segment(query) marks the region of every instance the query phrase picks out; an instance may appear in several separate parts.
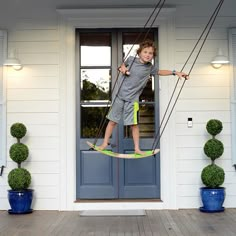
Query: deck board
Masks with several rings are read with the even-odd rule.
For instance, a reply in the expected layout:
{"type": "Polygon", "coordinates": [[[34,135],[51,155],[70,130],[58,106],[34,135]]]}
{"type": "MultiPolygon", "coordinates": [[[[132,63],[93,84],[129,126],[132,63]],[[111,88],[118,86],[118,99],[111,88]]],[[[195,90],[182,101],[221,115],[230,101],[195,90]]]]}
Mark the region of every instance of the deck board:
{"type": "Polygon", "coordinates": [[[5,211],[0,211],[0,236],[16,236],[20,235],[35,236],[51,236],[49,235],[62,236],[66,235],[69,236],[200,236],[220,236],[224,235],[228,236],[232,236],[236,235],[236,209],[228,209],[224,212],[211,214],[199,212],[197,209],[190,209],[186,210],[147,210],[145,216],[80,216],[79,212],[74,211],[70,212],[48,211],[35,211],[31,214],[25,215],[10,215],[5,211]]]}

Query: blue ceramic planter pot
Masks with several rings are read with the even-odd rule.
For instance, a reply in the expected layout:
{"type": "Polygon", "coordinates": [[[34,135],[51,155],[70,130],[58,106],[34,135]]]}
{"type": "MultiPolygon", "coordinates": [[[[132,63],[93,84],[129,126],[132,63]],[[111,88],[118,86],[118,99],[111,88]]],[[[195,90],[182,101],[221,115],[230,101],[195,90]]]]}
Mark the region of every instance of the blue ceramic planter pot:
{"type": "Polygon", "coordinates": [[[213,213],[214,212],[220,212],[224,211],[224,207],[222,206],[224,202],[225,198],[225,187],[213,188],[202,187],[201,189],[200,187],[200,193],[203,205],[203,207],[200,207],[200,211],[205,212],[213,213]]]}
{"type": "Polygon", "coordinates": [[[25,214],[30,213],[32,212],[31,205],[33,197],[33,191],[32,189],[29,189],[20,191],[12,190],[8,190],[8,198],[11,208],[12,209],[8,210],[9,214],[25,214]]]}

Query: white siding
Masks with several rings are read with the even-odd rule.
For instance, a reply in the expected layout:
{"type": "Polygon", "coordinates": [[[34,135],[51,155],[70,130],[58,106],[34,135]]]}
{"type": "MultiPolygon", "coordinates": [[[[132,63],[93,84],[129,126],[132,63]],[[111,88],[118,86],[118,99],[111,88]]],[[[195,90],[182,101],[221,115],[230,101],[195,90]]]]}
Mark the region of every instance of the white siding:
{"type": "MultiPolygon", "coordinates": [[[[68,182],[72,180],[59,178],[65,169],[73,166],[61,166],[65,161],[60,160],[61,154],[59,150],[64,150],[63,154],[67,152],[60,145],[61,135],[60,128],[66,124],[60,124],[61,118],[65,119],[65,114],[60,114],[60,105],[66,101],[60,101],[61,91],[66,93],[66,88],[62,88],[59,79],[61,72],[59,65],[59,56],[60,52],[58,23],[58,18],[45,18],[42,12],[36,16],[25,19],[16,19],[9,33],[8,47],[18,49],[19,58],[24,66],[22,71],[15,71],[9,68],[7,72],[7,120],[8,134],[7,139],[8,149],[15,140],[9,135],[9,128],[13,122],[24,122],[28,129],[27,137],[22,141],[29,146],[30,154],[29,160],[24,165],[32,174],[32,187],[35,191],[34,209],[60,209],[60,199],[66,199],[68,195],[59,196],[62,191],[60,187],[62,182],[68,182]]],[[[173,115],[175,119],[176,149],[175,155],[168,159],[176,159],[176,185],[177,193],[176,208],[197,208],[201,205],[198,188],[202,186],[200,175],[202,168],[209,163],[202,149],[205,142],[209,137],[205,130],[205,123],[212,118],[220,119],[223,123],[224,129],[218,137],[225,143],[225,152],[221,159],[216,162],[225,168],[226,176],[225,185],[227,193],[225,207],[236,207],[236,173],[231,163],[230,79],[229,66],[225,66],[218,70],[214,69],[210,66],[210,60],[216,54],[218,47],[221,47],[224,53],[228,53],[228,27],[235,27],[236,18],[235,13],[235,7],[230,7],[228,3],[218,18],[193,70],[189,81],[187,81],[180,97],[173,115]],[[193,117],[193,128],[187,128],[187,117],[193,117]]],[[[181,5],[177,6],[175,25],[175,69],[180,70],[214,9],[213,2],[182,0],[181,5]]],[[[7,174],[16,165],[8,158],[7,167],[0,182],[0,209],[8,209],[7,196],[7,174]]],[[[165,170],[160,172],[168,171],[169,166],[165,166],[165,170]]],[[[67,60],[75,61],[71,57],[67,60]]],[[[68,150],[73,154],[75,150],[68,150]]],[[[172,4],[177,1],[171,0],[172,4]]],[[[186,71],[190,68],[188,64],[186,71]]]]}
{"type": "MultiPolygon", "coordinates": [[[[199,195],[199,188],[203,186],[200,177],[202,169],[210,163],[203,151],[203,146],[210,136],[206,131],[205,126],[208,120],[213,118],[220,119],[223,123],[224,128],[222,132],[218,137],[225,144],[225,150],[223,156],[215,162],[223,167],[226,173],[224,186],[226,187],[227,196],[225,203],[225,207],[236,207],[235,203],[236,195],[234,190],[236,186],[235,180],[236,174],[231,161],[231,132],[230,109],[230,77],[229,66],[224,66],[218,70],[211,67],[210,64],[211,59],[216,55],[218,48],[222,48],[223,52],[228,56],[228,28],[234,24],[236,17],[232,16],[227,17],[223,15],[218,17],[192,72],[191,79],[187,81],[176,107],[176,149],[177,167],[176,171],[177,181],[177,208],[197,208],[202,205],[199,195]],[[193,128],[187,128],[187,117],[193,117],[193,128]]],[[[192,6],[184,6],[177,9],[188,13],[181,18],[179,13],[176,22],[176,68],[180,69],[193,47],[209,18],[204,10],[198,11],[192,6]]]]}
{"type": "MultiPolygon", "coordinates": [[[[32,173],[32,182],[31,186],[35,191],[35,196],[33,204],[34,209],[59,209],[59,176],[60,170],[59,163],[59,81],[58,77],[59,73],[59,65],[58,26],[57,19],[53,20],[51,19],[47,20],[43,19],[23,19],[17,22],[16,28],[9,30],[8,48],[16,48],[23,67],[22,71],[16,71],[10,68],[7,70],[7,111],[8,149],[15,140],[10,136],[9,131],[10,126],[15,122],[21,122],[25,124],[28,130],[27,136],[21,141],[28,145],[30,152],[29,159],[22,164],[32,173]]],[[[7,175],[11,169],[17,165],[8,158],[7,167],[4,172],[3,181],[0,182],[0,193],[1,199],[0,208],[5,208],[8,204],[6,199],[8,186],[7,183],[7,175]]]]}
{"type": "Polygon", "coordinates": [[[236,149],[234,143],[235,145],[236,137],[236,72],[235,68],[236,62],[236,29],[234,28],[229,30],[229,42],[230,56],[231,66],[232,64],[231,73],[231,115],[232,127],[231,125],[232,137],[232,162],[235,167],[236,167],[236,149]]]}

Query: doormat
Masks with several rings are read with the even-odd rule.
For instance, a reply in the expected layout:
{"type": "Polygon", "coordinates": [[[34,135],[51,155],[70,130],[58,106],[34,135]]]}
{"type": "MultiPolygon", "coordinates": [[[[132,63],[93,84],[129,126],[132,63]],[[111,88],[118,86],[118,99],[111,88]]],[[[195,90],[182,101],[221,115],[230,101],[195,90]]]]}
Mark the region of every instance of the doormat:
{"type": "Polygon", "coordinates": [[[85,211],[80,211],[80,216],[145,216],[146,214],[145,210],[83,210],[85,211]]]}

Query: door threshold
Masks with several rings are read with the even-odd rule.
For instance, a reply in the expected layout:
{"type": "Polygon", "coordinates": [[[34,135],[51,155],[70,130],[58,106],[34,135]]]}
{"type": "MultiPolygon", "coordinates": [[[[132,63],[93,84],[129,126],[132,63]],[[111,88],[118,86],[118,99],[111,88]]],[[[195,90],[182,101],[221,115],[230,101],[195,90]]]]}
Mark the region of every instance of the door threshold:
{"type": "Polygon", "coordinates": [[[73,202],[75,203],[99,203],[103,202],[108,203],[127,202],[135,202],[133,203],[138,202],[162,202],[162,200],[160,199],[78,199],[73,202]]]}
{"type": "Polygon", "coordinates": [[[144,210],[140,210],[140,209],[138,210],[88,210],[80,211],[80,216],[144,216],[146,215],[146,211],[144,210]]]}

